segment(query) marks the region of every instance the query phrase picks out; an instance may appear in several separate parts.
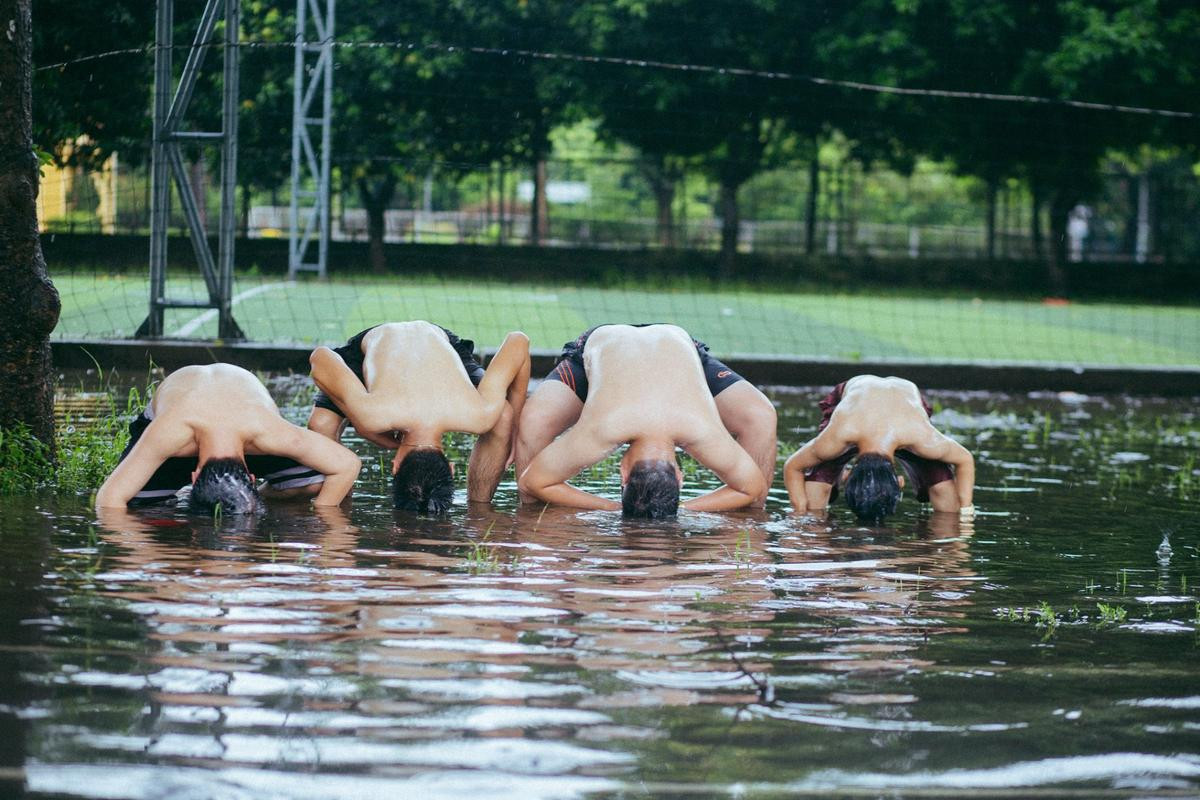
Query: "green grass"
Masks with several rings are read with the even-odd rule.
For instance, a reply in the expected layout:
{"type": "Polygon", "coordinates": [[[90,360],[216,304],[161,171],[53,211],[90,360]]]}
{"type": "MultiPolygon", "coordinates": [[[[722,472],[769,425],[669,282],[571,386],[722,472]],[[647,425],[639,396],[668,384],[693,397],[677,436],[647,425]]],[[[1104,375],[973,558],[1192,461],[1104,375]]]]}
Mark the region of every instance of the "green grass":
{"type": "Polygon", "coordinates": [[[145,390],[131,389],[121,397],[113,388],[106,388],[96,407],[89,410],[85,416],[75,417],[70,413],[56,414],[55,435],[55,461],[51,462],[48,449],[23,426],[0,430],[0,496],[30,493],[42,488],[52,488],[60,492],[90,493],[99,487],[116,466],[128,439],[128,420],[142,409],[150,390],[149,385],[145,390]]]}
{"type": "MultiPolygon", "coordinates": [[[[500,281],[363,278],[324,282],[306,280],[291,284],[276,278],[246,277],[237,279],[235,316],[251,340],[309,344],[339,342],[365,327],[385,320],[428,319],[450,328],[485,348],[496,347],[508,330],[521,329],[530,335],[535,349],[554,350],[592,324],[619,321],[665,321],[681,324],[720,355],[749,354],[854,360],[887,359],[1068,363],[1113,365],[1200,366],[1200,308],[1107,303],[1048,306],[1036,301],[767,291],[743,288],[723,291],[640,287],[603,289],[546,284],[514,284],[500,281]]],[[[146,315],[147,286],[145,277],[77,275],[53,276],[64,302],[56,337],[129,338],[146,315]]],[[[166,335],[215,338],[216,318],[195,325],[203,310],[168,310],[166,335]]],[[[167,290],[171,297],[202,297],[204,284],[197,277],[170,277],[167,290]]]]}
{"type": "Polygon", "coordinates": [[[0,496],[22,494],[33,491],[41,485],[50,470],[49,452],[45,445],[32,435],[28,427],[19,424],[8,428],[0,428],[0,496]]]}

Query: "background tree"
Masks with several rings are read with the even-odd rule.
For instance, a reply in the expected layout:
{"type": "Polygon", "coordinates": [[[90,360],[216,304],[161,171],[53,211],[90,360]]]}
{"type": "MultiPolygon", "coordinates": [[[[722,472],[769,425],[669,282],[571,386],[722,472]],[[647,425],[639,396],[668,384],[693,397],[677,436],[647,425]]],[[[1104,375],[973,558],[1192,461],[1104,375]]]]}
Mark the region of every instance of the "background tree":
{"type": "Polygon", "coordinates": [[[687,0],[629,0],[616,5],[603,54],[632,62],[627,66],[592,69],[586,95],[602,118],[601,133],[634,145],[644,154],[653,174],[660,176],[656,190],[660,219],[668,219],[671,194],[666,185],[675,175],[680,158],[695,161],[718,185],[718,213],[722,221],[721,244],[723,270],[730,273],[737,248],[740,219],[738,196],[741,186],[763,168],[764,158],[775,151],[785,134],[779,112],[781,97],[793,98],[803,89],[730,71],[658,69],[635,66],[641,60],[705,67],[733,67],[751,70],[776,70],[804,60],[808,31],[780,27],[784,19],[772,0],[698,3],[687,0]],[[778,53],[787,53],[790,60],[781,62],[778,53]]]}
{"type": "Polygon", "coordinates": [[[53,451],[53,398],[49,336],[57,322],[60,309],[59,295],[48,277],[38,237],[35,205],[38,188],[38,159],[34,151],[32,133],[32,21],[30,0],[0,0],[0,28],[7,32],[0,40],[0,88],[7,100],[0,107],[0,306],[6,310],[0,318],[0,429],[24,424],[53,451]]]}
{"type": "Polygon", "coordinates": [[[91,165],[118,151],[130,165],[148,160],[151,129],[151,89],[153,82],[153,56],[155,3],[142,0],[111,0],[100,4],[83,0],[56,0],[52,3],[37,3],[34,10],[33,59],[35,66],[58,64],[93,55],[109,46],[146,47],[145,52],[131,52],[93,61],[86,61],[52,69],[40,69],[33,75],[34,107],[34,141],[43,149],[54,154],[58,162],[91,165]]]}

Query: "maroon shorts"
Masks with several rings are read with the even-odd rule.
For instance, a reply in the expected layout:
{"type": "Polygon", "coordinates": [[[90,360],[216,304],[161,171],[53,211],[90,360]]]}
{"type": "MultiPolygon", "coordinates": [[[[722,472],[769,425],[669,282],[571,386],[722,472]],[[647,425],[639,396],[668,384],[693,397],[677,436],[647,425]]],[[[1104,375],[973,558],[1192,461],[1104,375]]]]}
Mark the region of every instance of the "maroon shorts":
{"type": "MultiPolygon", "coordinates": [[[[930,487],[947,480],[953,480],[954,474],[952,467],[944,462],[927,459],[901,448],[895,452],[895,460],[903,469],[911,486],[920,502],[928,502],[930,487]]],[[[853,447],[835,459],[823,462],[805,473],[807,481],[831,484],[830,504],[835,500],[839,492],[838,480],[845,465],[858,454],[858,449],[853,447]]],[[[818,434],[827,427],[833,412],[843,397],[845,381],[835,386],[831,392],[818,403],[823,416],[818,428],[818,434]]],[[[932,409],[922,394],[920,398],[926,415],[931,415],[932,409]]]]}

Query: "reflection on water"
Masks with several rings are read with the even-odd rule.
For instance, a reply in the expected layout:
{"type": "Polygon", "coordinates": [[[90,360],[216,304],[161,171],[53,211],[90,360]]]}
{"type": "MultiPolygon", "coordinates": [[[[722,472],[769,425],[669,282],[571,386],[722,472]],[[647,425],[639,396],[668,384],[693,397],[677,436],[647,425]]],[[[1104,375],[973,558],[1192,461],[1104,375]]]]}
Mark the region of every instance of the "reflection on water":
{"type": "MultiPolygon", "coordinates": [[[[761,514],[688,515],[668,524],[628,524],[610,514],[513,507],[513,485],[502,486],[501,510],[460,506],[448,520],[423,519],[383,509],[383,489],[365,482],[348,512],[276,505],[264,516],[197,521],[167,511],[107,512],[96,520],[78,499],[7,500],[0,530],[6,568],[0,723],[6,726],[1,779],[43,795],[152,798],[459,796],[541,798],[749,791],[780,795],[987,794],[1004,786],[1188,794],[1200,790],[1200,700],[1196,686],[1197,507],[1178,491],[1181,454],[1197,445],[1192,418],[1162,405],[953,396],[942,420],[978,452],[981,516],[972,524],[907,508],[888,528],[859,528],[842,509],[821,517],[791,517],[776,500],[761,514]],[[1153,442],[1120,432],[1158,426],[1153,442]]],[[[799,442],[814,426],[807,396],[785,397],[783,434],[799,442]]]]}

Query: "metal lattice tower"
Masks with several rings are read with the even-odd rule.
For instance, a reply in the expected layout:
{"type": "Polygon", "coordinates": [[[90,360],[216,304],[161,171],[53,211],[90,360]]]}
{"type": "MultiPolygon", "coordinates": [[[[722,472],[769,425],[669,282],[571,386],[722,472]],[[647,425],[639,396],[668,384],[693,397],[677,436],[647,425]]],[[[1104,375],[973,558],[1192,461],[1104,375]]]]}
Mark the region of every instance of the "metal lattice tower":
{"type": "Polygon", "coordinates": [[[136,336],[162,337],[166,308],[209,308],[217,311],[219,336],[224,339],[241,339],[245,336],[231,314],[234,254],[237,133],[238,59],[240,0],[207,0],[196,34],[188,53],[178,85],[174,86],[172,61],[174,0],[157,0],[151,191],[150,293],[148,317],[137,330],[136,336]],[[206,284],[208,300],[173,299],[166,297],[166,266],[172,178],[182,206],[192,247],[206,284]],[[184,142],[212,143],[220,147],[220,176],[221,196],[217,254],[214,259],[181,151],[184,142]],[[215,132],[185,130],[185,118],[206,53],[215,44],[223,45],[223,82],[222,131],[215,132]],[[212,41],[220,18],[226,22],[219,42],[212,41]]]}
{"type": "Polygon", "coordinates": [[[295,52],[289,251],[289,278],[294,278],[298,271],[314,271],[323,279],[326,275],[330,226],[330,170],[332,99],[334,0],[297,0],[295,52]],[[319,151],[314,146],[311,128],[319,127],[319,151]],[[321,98],[319,112],[314,111],[319,91],[321,98]],[[310,260],[314,239],[316,246],[315,261],[310,260]],[[310,57],[314,53],[317,59],[310,65],[310,57]]]}

